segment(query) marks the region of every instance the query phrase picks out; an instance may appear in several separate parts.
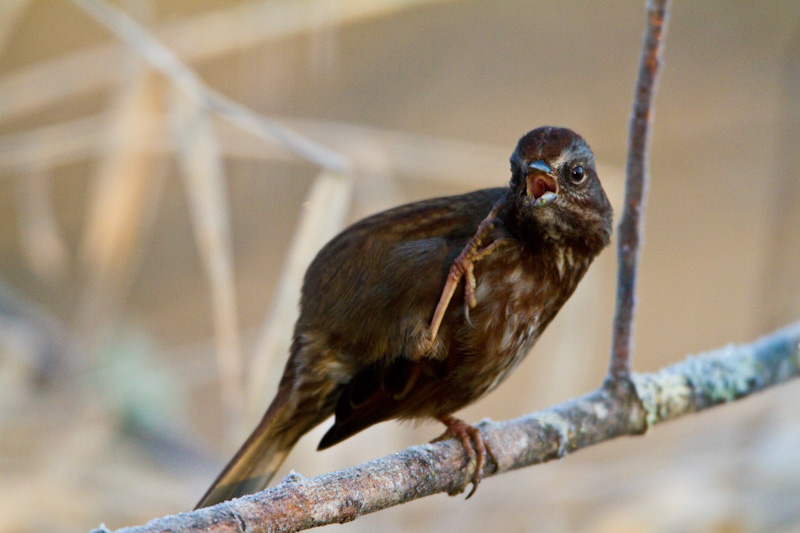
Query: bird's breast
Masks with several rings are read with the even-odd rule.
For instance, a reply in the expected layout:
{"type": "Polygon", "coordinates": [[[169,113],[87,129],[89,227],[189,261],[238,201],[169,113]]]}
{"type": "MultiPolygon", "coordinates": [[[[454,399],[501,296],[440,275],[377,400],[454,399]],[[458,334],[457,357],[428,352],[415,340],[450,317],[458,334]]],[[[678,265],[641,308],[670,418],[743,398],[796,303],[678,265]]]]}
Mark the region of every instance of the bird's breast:
{"type": "Polygon", "coordinates": [[[463,347],[471,356],[462,358],[466,367],[463,378],[482,383],[482,394],[486,394],[502,382],[521,362],[549,323],[574,290],[585,269],[584,262],[577,264],[573,262],[573,254],[560,251],[544,257],[526,257],[517,250],[511,250],[505,254],[501,252],[476,269],[477,286],[476,291],[477,306],[469,313],[474,328],[466,324],[462,330],[465,343],[463,347]]]}

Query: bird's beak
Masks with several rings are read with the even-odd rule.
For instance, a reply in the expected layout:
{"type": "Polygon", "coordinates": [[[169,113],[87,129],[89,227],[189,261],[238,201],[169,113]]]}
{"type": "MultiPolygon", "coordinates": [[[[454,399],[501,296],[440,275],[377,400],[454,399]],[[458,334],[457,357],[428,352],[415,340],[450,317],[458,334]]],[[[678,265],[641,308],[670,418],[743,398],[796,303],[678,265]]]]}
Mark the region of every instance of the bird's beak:
{"type": "Polygon", "coordinates": [[[526,181],[528,201],[532,202],[534,207],[542,207],[551,203],[558,197],[558,184],[550,165],[543,160],[537,160],[529,164],[530,173],[526,177],[526,181]]]}
{"type": "Polygon", "coordinates": [[[538,170],[543,173],[552,174],[553,171],[549,164],[543,160],[537,160],[529,164],[529,168],[533,169],[538,170]]]}

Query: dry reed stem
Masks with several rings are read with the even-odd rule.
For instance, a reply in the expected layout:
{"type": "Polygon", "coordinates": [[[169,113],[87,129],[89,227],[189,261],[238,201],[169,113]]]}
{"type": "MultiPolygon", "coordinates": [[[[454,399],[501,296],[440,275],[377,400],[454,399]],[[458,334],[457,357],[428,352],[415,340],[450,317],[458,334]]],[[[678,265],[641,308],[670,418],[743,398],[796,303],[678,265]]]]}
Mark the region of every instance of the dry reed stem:
{"type": "Polygon", "coordinates": [[[105,143],[105,150],[100,163],[84,229],[80,255],[88,280],[78,312],[78,330],[85,332],[94,339],[112,319],[131,282],[143,241],[149,233],[160,197],[160,184],[155,157],[142,142],[143,134],[153,129],[152,122],[160,120],[162,109],[161,95],[162,87],[147,69],[140,68],[133,75],[131,83],[119,96],[115,111],[115,123],[105,143]]]}
{"type": "Polygon", "coordinates": [[[204,84],[191,69],[181,62],[175,54],[138,23],[119,9],[100,0],[72,0],[102,25],[111,31],[154,68],[163,74],[175,87],[191,95],[203,109],[212,109],[222,117],[270,141],[277,142],[302,157],[322,167],[338,171],[346,170],[350,164],[345,158],[325,147],[292,131],[278,123],[270,120],[247,108],[204,84]]]}
{"type": "Polygon", "coordinates": [[[36,276],[47,283],[53,284],[65,278],[69,261],[69,252],[60,230],[53,206],[49,171],[30,165],[24,172],[21,168],[17,179],[18,197],[17,205],[21,245],[29,266],[36,276]]]}
{"type": "MultiPolygon", "coordinates": [[[[197,247],[210,285],[217,358],[222,402],[226,421],[240,421],[243,407],[243,364],[237,314],[237,303],[233,264],[232,240],[228,197],[221,151],[208,113],[198,102],[195,95],[173,90],[170,115],[174,142],[177,148],[178,161],[188,197],[197,247]]],[[[235,439],[238,431],[232,428],[227,434],[235,439]]]]}

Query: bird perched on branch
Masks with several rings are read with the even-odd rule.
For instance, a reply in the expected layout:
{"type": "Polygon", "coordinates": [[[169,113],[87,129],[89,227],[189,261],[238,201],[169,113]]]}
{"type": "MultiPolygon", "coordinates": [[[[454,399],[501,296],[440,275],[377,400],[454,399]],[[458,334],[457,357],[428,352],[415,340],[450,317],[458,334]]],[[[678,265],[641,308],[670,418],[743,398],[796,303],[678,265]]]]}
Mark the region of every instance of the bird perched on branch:
{"type": "Polygon", "coordinates": [[[471,462],[476,459],[472,480],[474,493],[491,449],[478,430],[452,414],[490,392],[514,370],[574,290],[595,256],[609,243],[613,212],[596,173],[593,153],[581,137],[567,128],[540,127],[522,137],[511,157],[511,178],[509,186],[416,202],[373,215],[350,226],[322,248],[306,272],[290,354],[276,396],[258,426],[198,503],[198,508],[263,489],[299,438],[333,414],[336,419],[318,446],[323,450],[377,423],[392,419],[438,419],[448,427],[443,437],[459,437],[471,462]]]}

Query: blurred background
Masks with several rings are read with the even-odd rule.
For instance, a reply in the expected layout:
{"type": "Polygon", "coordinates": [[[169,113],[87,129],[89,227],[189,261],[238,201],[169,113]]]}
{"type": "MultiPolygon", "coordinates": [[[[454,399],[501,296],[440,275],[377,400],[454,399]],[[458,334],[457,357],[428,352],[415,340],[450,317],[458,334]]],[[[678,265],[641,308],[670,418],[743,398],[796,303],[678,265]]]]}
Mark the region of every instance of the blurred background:
{"type": "MultiPolygon", "coordinates": [[[[345,225],[365,215],[408,201],[507,183],[509,156],[519,136],[540,124],[564,125],[581,132],[596,152],[602,182],[620,213],[627,126],[645,19],[643,1],[444,2],[427,0],[293,1],[128,0],[115,3],[1,0],[0,13],[0,531],[85,531],[103,522],[111,529],[190,509],[262,414],[274,392],[285,359],[302,273],[318,248],[345,225]]],[[[650,188],[636,330],[636,370],[652,371],[693,353],[755,338],[800,317],[800,154],[800,2],[700,1],[674,4],[654,123],[650,188]]],[[[551,463],[486,480],[471,501],[440,495],[366,516],[335,531],[661,531],[800,531],[800,383],[791,383],[744,401],[654,428],[646,437],[617,440],[551,463]]],[[[460,413],[467,421],[513,418],[597,388],[606,372],[616,271],[615,250],[605,251],[524,364],[491,396],[460,413]]],[[[376,426],[323,453],[314,451],[327,423],[302,440],[283,467],[310,476],[350,466],[438,436],[440,424],[406,425],[391,422],[376,426]]]]}

